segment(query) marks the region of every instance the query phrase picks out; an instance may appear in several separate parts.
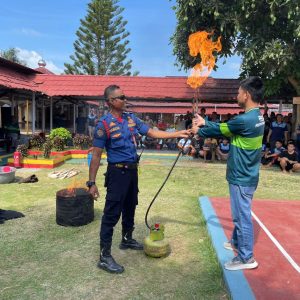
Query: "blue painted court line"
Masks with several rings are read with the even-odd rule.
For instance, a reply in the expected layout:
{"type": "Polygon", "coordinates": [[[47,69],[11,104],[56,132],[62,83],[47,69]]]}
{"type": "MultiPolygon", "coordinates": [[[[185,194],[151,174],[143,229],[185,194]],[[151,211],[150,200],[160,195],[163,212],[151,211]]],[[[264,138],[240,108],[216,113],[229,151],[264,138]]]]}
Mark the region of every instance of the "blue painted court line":
{"type": "Polygon", "coordinates": [[[250,300],[255,299],[253,292],[247,280],[242,271],[229,271],[224,268],[224,263],[230,260],[234,257],[233,251],[227,250],[223,247],[223,243],[227,240],[222,226],[216,214],[209,198],[205,196],[199,198],[199,204],[201,208],[206,221],[208,231],[212,241],[212,243],[217,254],[218,259],[223,271],[224,279],[232,299],[235,300],[250,300]]]}

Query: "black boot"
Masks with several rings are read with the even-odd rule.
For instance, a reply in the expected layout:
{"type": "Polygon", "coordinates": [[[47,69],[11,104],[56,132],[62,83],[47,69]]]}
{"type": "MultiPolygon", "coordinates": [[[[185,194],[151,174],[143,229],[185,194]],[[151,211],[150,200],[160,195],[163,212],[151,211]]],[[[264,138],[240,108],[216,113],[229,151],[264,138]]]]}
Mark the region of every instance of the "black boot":
{"type": "Polygon", "coordinates": [[[130,230],[122,231],[122,240],[119,246],[120,249],[124,250],[128,249],[139,250],[143,250],[143,245],[132,238],[132,235],[133,229],[130,230]]]}
{"type": "Polygon", "coordinates": [[[114,259],[111,254],[111,244],[107,244],[103,245],[100,245],[100,259],[97,266],[102,269],[108,272],[113,273],[121,273],[124,271],[124,267],[118,264],[114,259]]]}

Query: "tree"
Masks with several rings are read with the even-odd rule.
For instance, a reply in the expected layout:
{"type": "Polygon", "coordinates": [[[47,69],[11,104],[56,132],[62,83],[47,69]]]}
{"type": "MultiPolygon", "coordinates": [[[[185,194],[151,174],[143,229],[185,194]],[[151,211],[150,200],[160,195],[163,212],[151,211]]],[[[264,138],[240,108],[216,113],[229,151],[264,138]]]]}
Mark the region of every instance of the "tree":
{"type": "Polygon", "coordinates": [[[177,0],[177,6],[174,7],[178,21],[175,33],[171,39],[174,46],[174,53],[180,66],[186,69],[192,67],[196,62],[188,53],[187,41],[189,34],[201,30],[209,31],[214,30],[214,37],[222,36],[222,52],[220,57],[226,57],[236,54],[241,55],[242,61],[240,78],[244,78],[250,75],[259,75],[265,80],[266,95],[272,95],[292,86],[293,94],[300,95],[300,0],[242,0],[238,1],[224,0],[177,0]]]}
{"type": "Polygon", "coordinates": [[[80,20],[81,25],[76,33],[77,39],[74,44],[75,53],[69,57],[75,63],[71,64],[65,63],[65,72],[68,74],[80,74],[103,75],[131,75],[131,68],[132,60],[128,60],[127,56],[131,49],[127,47],[129,42],[126,38],[130,35],[125,28],[127,21],[124,21],[121,15],[124,9],[117,5],[118,0],[92,0],[88,5],[86,18],[80,20]]]}
{"type": "Polygon", "coordinates": [[[18,56],[19,50],[15,48],[9,48],[9,49],[1,51],[0,52],[0,57],[2,57],[3,58],[19,64],[21,64],[25,66],[27,65],[25,61],[19,59],[18,56]]]}

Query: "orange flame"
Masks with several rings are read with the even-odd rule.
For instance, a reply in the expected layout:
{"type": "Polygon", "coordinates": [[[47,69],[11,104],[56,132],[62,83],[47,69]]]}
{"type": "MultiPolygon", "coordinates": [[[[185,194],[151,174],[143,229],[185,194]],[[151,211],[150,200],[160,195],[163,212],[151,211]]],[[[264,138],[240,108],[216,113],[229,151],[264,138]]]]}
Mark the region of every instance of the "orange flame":
{"type": "Polygon", "coordinates": [[[215,60],[214,52],[220,52],[222,48],[221,41],[221,37],[218,37],[217,41],[213,42],[210,38],[213,32],[200,31],[192,34],[189,37],[188,44],[190,51],[190,55],[194,57],[199,54],[201,58],[201,63],[195,65],[192,70],[191,74],[188,78],[187,83],[189,85],[194,89],[200,87],[206,80],[215,65],[215,60]]]}
{"type": "Polygon", "coordinates": [[[69,194],[73,194],[71,195],[75,194],[75,190],[78,188],[86,188],[85,185],[85,181],[83,179],[79,180],[77,179],[73,179],[73,180],[68,186],[66,189],[68,193],[69,194]]]}

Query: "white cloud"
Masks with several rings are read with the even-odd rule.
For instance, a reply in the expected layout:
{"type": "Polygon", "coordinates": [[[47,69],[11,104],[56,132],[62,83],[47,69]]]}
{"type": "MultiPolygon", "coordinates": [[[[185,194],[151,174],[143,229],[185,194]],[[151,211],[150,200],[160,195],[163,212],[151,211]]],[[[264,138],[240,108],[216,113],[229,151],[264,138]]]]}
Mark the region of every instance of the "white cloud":
{"type": "Polygon", "coordinates": [[[54,64],[51,60],[47,60],[43,58],[40,54],[35,51],[31,51],[26,49],[16,48],[18,51],[18,58],[26,63],[28,67],[33,68],[33,69],[38,68],[38,64],[39,60],[44,59],[44,60],[46,63],[46,68],[56,74],[60,74],[63,73],[63,69],[60,68],[54,64]]]}
{"type": "Polygon", "coordinates": [[[16,29],[11,30],[15,33],[20,34],[31,37],[38,37],[43,36],[43,34],[39,32],[34,29],[28,28],[20,28],[16,29]]]}

